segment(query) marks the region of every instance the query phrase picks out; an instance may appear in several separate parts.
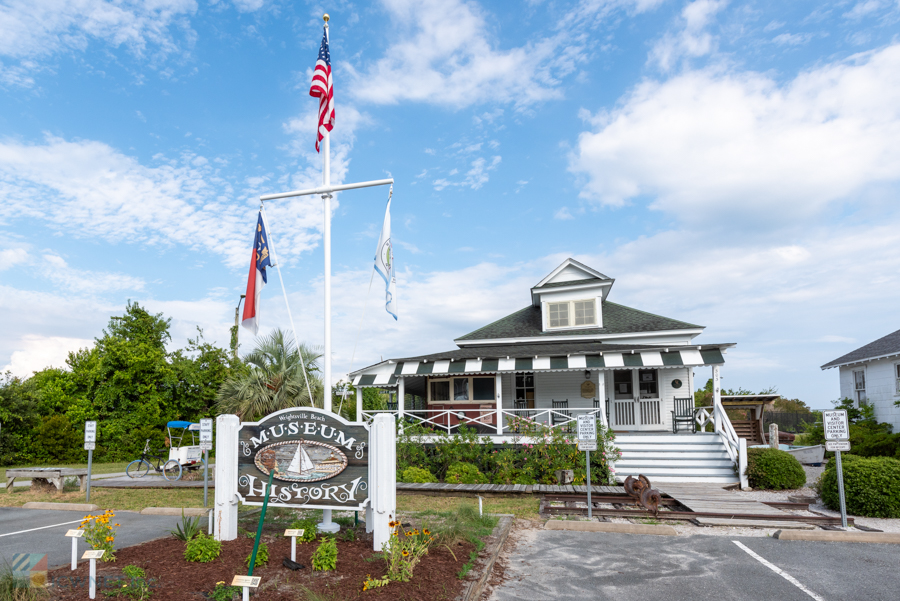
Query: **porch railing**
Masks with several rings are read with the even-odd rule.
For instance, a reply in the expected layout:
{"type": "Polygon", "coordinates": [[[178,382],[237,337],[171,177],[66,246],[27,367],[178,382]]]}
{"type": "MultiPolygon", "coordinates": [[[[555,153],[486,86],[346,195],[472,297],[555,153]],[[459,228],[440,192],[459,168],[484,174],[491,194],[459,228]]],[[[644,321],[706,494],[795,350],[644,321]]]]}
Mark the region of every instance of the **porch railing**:
{"type": "MultiPolygon", "coordinates": [[[[437,410],[433,409],[417,410],[404,410],[400,427],[404,427],[402,422],[418,424],[452,433],[462,425],[477,428],[481,434],[492,435],[519,435],[516,426],[517,419],[525,419],[548,426],[574,430],[578,415],[593,415],[602,420],[603,416],[600,408],[527,409],[501,409],[437,410]]],[[[365,421],[369,423],[378,412],[399,415],[399,410],[364,410],[362,414],[365,421]]]]}

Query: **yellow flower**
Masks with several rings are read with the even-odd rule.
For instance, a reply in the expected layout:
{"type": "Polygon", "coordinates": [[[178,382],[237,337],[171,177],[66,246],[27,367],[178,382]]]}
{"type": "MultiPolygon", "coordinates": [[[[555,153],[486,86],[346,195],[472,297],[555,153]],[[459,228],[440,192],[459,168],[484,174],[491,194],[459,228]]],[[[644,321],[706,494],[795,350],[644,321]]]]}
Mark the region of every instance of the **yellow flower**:
{"type": "Polygon", "coordinates": [[[104,539],[108,542],[112,542],[114,541],[114,537],[109,536],[104,539]]]}
{"type": "Polygon", "coordinates": [[[428,535],[430,535],[430,531],[427,529],[423,529],[423,534],[427,536],[428,535]]]}
{"type": "Polygon", "coordinates": [[[403,557],[405,557],[409,556],[409,551],[406,549],[405,548],[402,552],[403,557]]]}
{"type": "Polygon", "coordinates": [[[220,584],[224,585],[225,583],[225,581],[219,581],[215,584],[217,585],[221,585],[220,584]]]}
{"type": "Polygon", "coordinates": [[[113,524],[118,527],[121,525],[117,523],[113,524]]]}

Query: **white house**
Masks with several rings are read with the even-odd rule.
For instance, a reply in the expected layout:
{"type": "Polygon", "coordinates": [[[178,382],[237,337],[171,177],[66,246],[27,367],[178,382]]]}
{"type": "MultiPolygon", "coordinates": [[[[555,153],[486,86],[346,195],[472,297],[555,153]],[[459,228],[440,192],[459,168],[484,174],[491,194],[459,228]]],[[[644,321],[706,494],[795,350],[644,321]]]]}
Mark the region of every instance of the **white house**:
{"type": "MultiPolygon", "coordinates": [[[[516,441],[515,417],[523,417],[552,425],[568,425],[578,414],[593,413],[617,433],[617,445],[624,451],[617,470],[644,474],[652,479],[737,482],[731,467],[738,460],[740,443],[720,403],[718,381],[726,350],[734,344],[694,344],[704,327],[621,305],[608,299],[615,280],[573,259],[568,259],[530,289],[530,303],[522,309],[454,340],[457,348],[433,354],[390,359],[349,374],[356,388],[375,387],[396,391],[397,404],[389,409],[398,414],[402,424],[412,421],[452,432],[463,423],[506,443],[516,441]],[[710,367],[716,390],[714,407],[694,411],[694,368],[710,367]],[[695,423],[715,422],[715,433],[693,433],[695,423]]],[[[362,396],[357,394],[358,415],[370,416],[362,410],[362,396]]]]}
{"type": "Polygon", "coordinates": [[[900,400],[900,329],[822,366],[823,370],[838,367],[839,373],[841,398],[852,398],[857,405],[865,403],[873,406],[877,421],[892,424],[895,432],[900,431],[900,407],[894,404],[900,400]]]}

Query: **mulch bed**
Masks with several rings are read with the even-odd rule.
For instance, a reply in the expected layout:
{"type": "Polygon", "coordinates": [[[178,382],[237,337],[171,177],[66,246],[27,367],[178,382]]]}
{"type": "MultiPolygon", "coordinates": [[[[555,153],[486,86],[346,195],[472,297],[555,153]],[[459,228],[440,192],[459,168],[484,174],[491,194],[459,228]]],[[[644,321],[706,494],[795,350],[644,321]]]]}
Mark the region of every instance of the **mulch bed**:
{"type": "MultiPolygon", "coordinates": [[[[443,545],[433,545],[417,567],[410,582],[392,582],[386,586],[363,592],[362,587],[367,575],[380,578],[385,572],[385,564],[372,550],[372,536],[359,527],[357,540],[352,542],[338,540],[337,570],[330,572],[312,572],[310,559],[318,543],[297,543],[297,562],[306,567],[302,570],[292,571],[282,566],[282,558],[290,558],[290,539],[265,533],[261,539],[269,545],[269,565],[254,569],[254,576],[262,577],[260,588],[250,597],[262,601],[296,601],[305,599],[301,585],[336,601],[361,598],[417,601],[454,600],[460,593],[464,583],[457,576],[474,548],[469,542],[459,543],[451,552],[443,545]]],[[[206,564],[188,562],[183,559],[185,544],[173,538],[165,538],[116,551],[117,562],[98,562],[98,599],[110,598],[102,593],[122,586],[114,582],[122,577],[122,567],[136,565],[144,569],[151,582],[152,601],[200,601],[222,581],[230,584],[234,575],[245,575],[247,571],[245,560],[252,550],[253,539],[244,538],[223,542],[221,554],[215,561],[206,564]]],[[[71,571],[68,566],[50,572],[52,599],[82,601],[88,598],[89,561],[80,561],[77,571],[71,571]]]]}

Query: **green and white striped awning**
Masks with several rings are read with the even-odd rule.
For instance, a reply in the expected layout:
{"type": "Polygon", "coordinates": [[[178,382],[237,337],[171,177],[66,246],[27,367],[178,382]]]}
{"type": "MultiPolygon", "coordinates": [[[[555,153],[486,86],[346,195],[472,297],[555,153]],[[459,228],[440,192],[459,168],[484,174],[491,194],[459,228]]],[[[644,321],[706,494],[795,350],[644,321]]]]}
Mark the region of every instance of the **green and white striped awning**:
{"type": "Polygon", "coordinates": [[[663,368],[691,367],[724,364],[724,358],[719,348],[697,350],[696,348],[677,350],[670,349],[666,350],[637,350],[630,352],[607,352],[596,354],[573,354],[566,356],[547,356],[462,359],[458,360],[412,361],[388,362],[376,365],[355,376],[353,386],[378,386],[391,387],[396,385],[398,377],[427,376],[450,374],[473,374],[524,371],[542,372],[640,368],[644,367],[663,368]]]}

